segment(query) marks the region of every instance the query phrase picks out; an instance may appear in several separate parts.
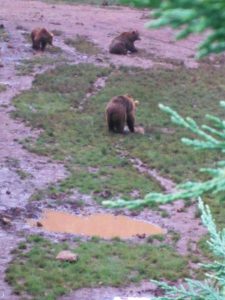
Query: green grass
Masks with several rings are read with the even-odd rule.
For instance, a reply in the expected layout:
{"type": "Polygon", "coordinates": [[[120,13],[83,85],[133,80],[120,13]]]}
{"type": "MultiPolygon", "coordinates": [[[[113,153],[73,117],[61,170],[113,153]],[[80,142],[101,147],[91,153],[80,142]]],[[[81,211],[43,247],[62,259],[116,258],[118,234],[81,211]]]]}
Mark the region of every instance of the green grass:
{"type": "Polygon", "coordinates": [[[84,193],[91,193],[97,198],[101,199],[101,192],[107,190],[114,196],[121,195],[130,199],[130,193],[134,190],[139,190],[141,197],[150,190],[160,190],[153,180],[152,182],[145,176],[136,172],[129,161],[124,157],[120,157],[116,151],[116,147],[132,136],[109,135],[107,131],[104,116],[104,107],[108,97],[104,98],[104,104],[99,97],[92,98],[89,103],[84,106],[82,111],[78,110],[81,102],[85,95],[92,87],[97,78],[103,76],[110,75],[111,69],[96,67],[92,65],[85,65],[67,66],[69,65],[56,68],[36,77],[34,81],[32,90],[27,91],[14,99],[14,103],[17,109],[14,115],[28,121],[33,127],[45,129],[34,144],[30,143],[25,144],[29,149],[43,155],[50,155],[56,159],[63,160],[70,171],[72,175],[55,187],[49,188],[50,194],[52,190],[56,193],[64,193],[74,188],[78,189],[84,193]],[[92,101],[96,102],[96,109],[90,110],[89,105],[93,106],[92,101]],[[98,169],[93,173],[89,172],[89,166],[98,169]]]}
{"type": "Polygon", "coordinates": [[[57,55],[59,47],[52,47],[54,48],[50,48],[44,52],[44,54],[40,56],[34,56],[34,58],[21,60],[19,64],[17,65],[16,66],[17,75],[26,76],[24,75],[29,75],[36,71],[41,69],[44,67],[49,67],[53,65],[61,64],[62,63],[66,63],[68,60],[61,54],[57,55]]]}
{"type": "Polygon", "coordinates": [[[15,116],[24,119],[32,126],[36,128],[42,128],[43,132],[35,142],[27,140],[25,144],[27,148],[40,154],[63,160],[70,171],[72,175],[54,189],[59,193],[68,191],[76,187],[82,192],[92,194],[97,198],[105,190],[110,191],[112,196],[120,196],[130,200],[132,190],[139,190],[141,196],[151,191],[160,191],[155,181],[136,171],[132,166],[127,157],[121,156],[124,150],[131,157],[138,157],[151,168],[156,168],[161,174],[178,182],[185,180],[204,178],[199,176],[198,169],[208,165],[220,158],[217,153],[199,152],[182,145],[179,138],[189,135],[186,131],[173,125],[166,114],[160,111],[158,107],[159,102],[169,105],[183,115],[192,117],[201,124],[206,113],[223,115],[217,103],[224,95],[224,89],[223,80],[225,71],[208,66],[204,66],[196,70],[187,70],[182,66],[175,70],[155,69],[147,70],[122,68],[118,70],[81,64],[74,66],[64,65],[36,77],[31,90],[24,92],[13,100],[16,107],[15,116]],[[137,124],[142,124],[146,130],[146,135],[134,134],[120,135],[107,133],[104,114],[106,104],[112,96],[128,93],[140,100],[140,105],[137,110],[137,124]],[[93,84],[100,76],[109,76],[106,87],[82,105],[82,100],[93,88],[93,84]],[[96,168],[96,173],[89,172],[88,167],[96,168]]]}
{"type": "Polygon", "coordinates": [[[116,239],[110,242],[102,241],[97,238],[87,242],[78,242],[75,247],[70,247],[66,244],[52,243],[38,236],[30,236],[26,242],[22,242],[14,252],[14,257],[6,273],[6,279],[13,287],[14,291],[24,299],[33,299],[52,300],[73,290],[84,287],[113,286],[117,287],[139,282],[144,279],[159,279],[176,280],[188,276],[187,269],[187,260],[174,252],[174,250],[162,244],[156,247],[148,244],[139,245],[130,243],[126,243],[116,239]],[[64,250],[68,248],[79,255],[79,259],[76,263],[63,262],[57,261],[55,258],[59,251],[64,250]]]}
{"type": "Polygon", "coordinates": [[[79,52],[89,55],[96,55],[100,53],[101,53],[101,49],[94,43],[87,38],[86,36],[78,35],[77,34],[76,38],[72,39],[71,38],[67,38],[65,41],[66,44],[72,46],[79,52]]]}
{"type": "Polygon", "coordinates": [[[145,126],[147,134],[143,136],[135,135],[128,139],[125,139],[123,147],[129,150],[131,156],[139,157],[153,168],[158,169],[162,175],[169,177],[178,182],[199,178],[198,170],[201,165],[203,167],[218,159],[218,154],[214,153],[195,151],[191,148],[186,147],[180,142],[180,138],[184,136],[190,136],[187,131],[173,125],[167,115],[159,110],[158,103],[162,103],[170,106],[184,116],[188,116],[193,117],[199,124],[204,123],[203,118],[206,113],[217,114],[221,116],[223,113],[218,104],[219,100],[223,99],[224,95],[223,81],[224,71],[222,68],[218,70],[211,67],[202,67],[197,70],[187,70],[183,66],[174,70],[165,70],[161,69],[153,70],[134,70],[125,69],[111,77],[105,89],[102,93],[106,95],[118,94],[128,92],[136,98],[140,100],[140,105],[137,110],[137,122],[141,123],[145,126]],[[166,129],[170,133],[165,133],[166,129]]]}

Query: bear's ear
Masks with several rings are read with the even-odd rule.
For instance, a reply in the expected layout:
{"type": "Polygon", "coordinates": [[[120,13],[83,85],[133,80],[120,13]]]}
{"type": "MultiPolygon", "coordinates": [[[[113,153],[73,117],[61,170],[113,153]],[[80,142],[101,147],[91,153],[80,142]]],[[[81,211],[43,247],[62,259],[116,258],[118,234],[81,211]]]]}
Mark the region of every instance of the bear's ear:
{"type": "Polygon", "coordinates": [[[133,99],[131,95],[127,94],[125,94],[124,97],[126,97],[130,99],[133,99]]]}
{"type": "Polygon", "coordinates": [[[141,103],[137,100],[134,101],[135,105],[136,106],[137,106],[141,103]]]}
{"type": "Polygon", "coordinates": [[[132,31],[132,34],[135,35],[136,35],[137,39],[137,40],[141,40],[139,33],[137,30],[132,31]]]}

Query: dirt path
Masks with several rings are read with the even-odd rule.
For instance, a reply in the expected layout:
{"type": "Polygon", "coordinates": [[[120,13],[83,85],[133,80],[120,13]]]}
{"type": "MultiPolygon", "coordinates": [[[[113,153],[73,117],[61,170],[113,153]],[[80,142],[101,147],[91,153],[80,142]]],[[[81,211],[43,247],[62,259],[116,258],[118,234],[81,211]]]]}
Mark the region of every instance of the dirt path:
{"type": "MultiPolygon", "coordinates": [[[[7,91],[0,93],[0,116],[1,122],[0,145],[0,216],[7,216],[9,211],[15,209],[14,214],[17,208],[21,209],[25,208],[28,199],[34,192],[38,188],[40,188],[51,182],[55,182],[65,177],[66,173],[62,164],[50,162],[47,158],[38,156],[30,153],[23,149],[19,141],[27,137],[35,134],[27,127],[23,123],[16,121],[11,118],[9,113],[13,108],[11,104],[11,99],[18,93],[31,87],[33,78],[28,76],[24,77],[15,75],[15,66],[18,61],[25,57],[31,57],[32,54],[26,50],[22,36],[16,29],[14,24],[10,20],[3,23],[10,33],[10,48],[7,47],[8,43],[3,43],[3,47],[2,51],[1,60],[4,66],[1,70],[0,77],[0,83],[7,84],[7,91]],[[22,174],[28,176],[23,178],[22,174]]],[[[10,252],[16,245],[20,239],[18,235],[14,230],[15,223],[12,221],[13,230],[9,230],[4,224],[0,231],[0,299],[16,299],[17,297],[11,294],[10,289],[4,281],[4,270],[10,258],[10,252]]]]}
{"type": "MultiPolygon", "coordinates": [[[[25,150],[19,142],[25,138],[30,136],[34,137],[37,133],[18,121],[12,119],[9,114],[13,109],[11,101],[16,94],[31,87],[33,76],[17,76],[15,68],[20,60],[32,58],[34,55],[29,45],[25,42],[20,30],[17,29],[18,25],[29,33],[35,26],[45,26],[51,30],[60,30],[63,35],[55,37],[55,45],[61,47],[74,63],[83,62],[94,62],[101,61],[106,64],[129,65],[147,68],[156,65],[162,65],[170,67],[176,64],[184,64],[189,67],[197,67],[197,63],[193,60],[196,43],[200,40],[197,36],[175,44],[173,40],[171,29],[157,30],[148,30],[144,28],[144,24],[147,20],[148,12],[126,8],[112,7],[107,8],[86,6],[53,5],[41,2],[20,0],[14,1],[0,0],[1,11],[0,20],[4,25],[10,36],[8,42],[1,43],[1,53],[0,60],[4,67],[0,69],[0,83],[7,84],[7,91],[0,93],[0,117],[1,121],[0,144],[0,217],[11,213],[18,213],[17,208],[27,210],[28,199],[37,188],[42,188],[51,182],[55,182],[65,177],[66,173],[62,164],[50,161],[45,157],[40,157],[25,150]],[[113,56],[108,55],[108,46],[112,38],[119,32],[134,29],[139,30],[142,40],[136,44],[140,50],[139,55],[113,56]],[[66,37],[74,38],[76,34],[85,35],[102,49],[102,53],[95,57],[89,57],[77,53],[70,47],[65,45],[64,41],[66,37]]],[[[9,286],[4,282],[4,271],[10,259],[10,252],[20,239],[18,228],[23,228],[23,221],[12,221],[11,229],[4,225],[0,226],[0,299],[11,300],[18,298],[11,293],[9,286]]],[[[63,299],[79,299],[82,291],[82,299],[99,299],[99,294],[105,297],[101,299],[110,299],[118,292],[122,295],[145,294],[146,290],[151,289],[144,282],[144,287],[133,288],[124,290],[107,289],[78,291],[71,296],[66,297],[63,299]]],[[[180,214],[177,218],[176,209],[183,204],[178,203],[172,208],[174,212],[169,220],[164,220],[155,214],[154,219],[160,225],[173,228],[175,222],[186,223],[187,227],[182,233],[189,231],[188,223],[194,214],[194,207],[190,208],[186,214],[180,214]]],[[[152,221],[153,214],[145,209],[138,217],[152,221]]],[[[186,239],[192,238],[193,230],[197,230],[198,224],[193,220],[192,229],[186,239]]],[[[184,250],[184,244],[177,247],[184,250]]],[[[196,232],[196,237],[203,232],[196,232]]]]}

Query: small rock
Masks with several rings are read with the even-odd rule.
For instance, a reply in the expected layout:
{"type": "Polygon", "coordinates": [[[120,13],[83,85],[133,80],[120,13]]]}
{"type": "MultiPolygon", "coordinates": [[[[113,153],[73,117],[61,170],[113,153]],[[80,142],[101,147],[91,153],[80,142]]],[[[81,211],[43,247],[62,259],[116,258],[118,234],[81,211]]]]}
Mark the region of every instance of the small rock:
{"type": "Polygon", "coordinates": [[[139,126],[135,127],[135,132],[143,135],[145,134],[145,129],[143,127],[139,126]]]}
{"type": "Polygon", "coordinates": [[[4,29],[4,24],[0,24],[0,28],[3,29],[4,29]]]}
{"type": "Polygon", "coordinates": [[[7,195],[10,195],[11,193],[8,189],[6,192],[7,195]]]}
{"type": "Polygon", "coordinates": [[[96,60],[98,62],[102,62],[105,61],[101,58],[97,57],[96,60]]]}
{"type": "Polygon", "coordinates": [[[10,44],[9,45],[8,43],[7,48],[11,49],[15,48],[10,44]]]}
{"type": "Polygon", "coordinates": [[[0,68],[3,68],[4,66],[1,62],[0,64],[0,68]]]}
{"type": "Polygon", "coordinates": [[[138,234],[136,235],[138,238],[143,239],[147,236],[146,235],[145,233],[141,234],[138,234]]]}
{"type": "Polygon", "coordinates": [[[178,213],[185,212],[185,207],[179,207],[181,208],[177,208],[177,210],[176,210],[178,213]]]}
{"type": "Polygon", "coordinates": [[[106,199],[112,196],[112,195],[111,191],[107,190],[105,190],[99,193],[100,198],[101,197],[105,199],[106,199]]]}
{"type": "Polygon", "coordinates": [[[11,225],[11,220],[9,218],[5,217],[2,218],[2,223],[5,225],[11,225]]]}
{"type": "Polygon", "coordinates": [[[37,221],[36,224],[37,227],[43,227],[43,224],[39,221],[37,221]]]}
{"type": "Polygon", "coordinates": [[[74,262],[78,260],[78,254],[76,254],[68,250],[66,250],[59,252],[59,253],[56,257],[57,260],[64,261],[74,262]]]}

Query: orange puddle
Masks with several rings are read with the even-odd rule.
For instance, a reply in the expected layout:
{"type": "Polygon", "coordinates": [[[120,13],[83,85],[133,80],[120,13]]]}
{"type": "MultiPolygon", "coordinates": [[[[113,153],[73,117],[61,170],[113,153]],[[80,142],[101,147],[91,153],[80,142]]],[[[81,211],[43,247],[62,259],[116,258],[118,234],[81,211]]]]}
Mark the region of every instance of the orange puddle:
{"type": "MultiPolygon", "coordinates": [[[[88,216],[78,216],[63,212],[50,210],[45,210],[42,218],[39,222],[45,230],[52,232],[77,234],[89,236],[98,236],[104,238],[114,238],[112,237],[128,238],[137,235],[146,234],[146,236],[158,234],[164,234],[164,231],[158,226],[139,220],[134,219],[124,216],[115,216],[111,214],[96,214],[88,216]]],[[[37,222],[33,220],[30,220],[29,223],[34,226],[37,226],[37,222]]]]}

